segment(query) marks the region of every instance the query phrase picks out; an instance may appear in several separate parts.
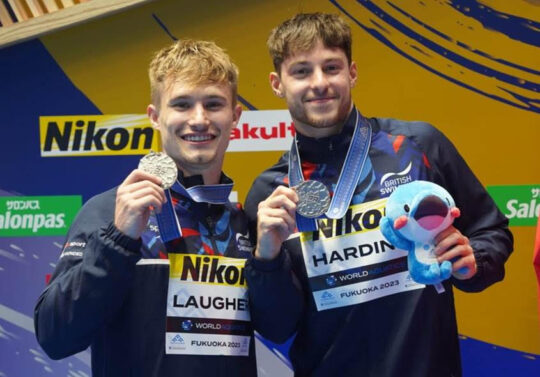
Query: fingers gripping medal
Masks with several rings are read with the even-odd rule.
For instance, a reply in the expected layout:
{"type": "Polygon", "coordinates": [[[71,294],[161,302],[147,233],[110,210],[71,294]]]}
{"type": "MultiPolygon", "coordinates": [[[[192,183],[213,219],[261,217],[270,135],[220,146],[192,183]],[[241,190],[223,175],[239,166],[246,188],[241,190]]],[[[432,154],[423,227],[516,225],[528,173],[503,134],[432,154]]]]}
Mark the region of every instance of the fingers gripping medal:
{"type": "Polygon", "coordinates": [[[307,180],[294,187],[294,189],[297,193],[299,199],[296,210],[298,214],[307,218],[317,218],[326,213],[330,205],[330,197],[329,192],[325,185],[321,182],[313,180],[307,180]]]}
{"type": "Polygon", "coordinates": [[[138,168],[145,172],[161,179],[167,201],[162,207],[160,213],[155,213],[161,238],[165,242],[171,241],[182,236],[181,227],[173,207],[169,189],[176,183],[178,171],[176,164],[172,158],[163,153],[157,153],[152,151],[140,160],[138,168]]]}
{"type": "Polygon", "coordinates": [[[173,159],[164,153],[158,152],[158,153],[151,151],[150,153],[141,158],[138,168],[143,171],[159,178],[162,180],[162,187],[166,189],[170,188],[176,182],[178,171],[176,164],[173,159]]]}

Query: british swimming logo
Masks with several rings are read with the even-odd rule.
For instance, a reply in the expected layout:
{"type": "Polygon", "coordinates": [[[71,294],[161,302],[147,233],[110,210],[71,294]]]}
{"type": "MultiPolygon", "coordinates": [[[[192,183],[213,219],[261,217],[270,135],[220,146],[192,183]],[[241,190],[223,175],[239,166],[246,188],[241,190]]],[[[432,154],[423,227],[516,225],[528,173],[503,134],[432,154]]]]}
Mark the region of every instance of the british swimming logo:
{"type": "Polygon", "coordinates": [[[412,166],[412,162],[409,162],[408,166],[403,170],[399,172],[391,172],[383,175],[381,179],[379,184],[381,193],[383,195],[392,193],[397,186],[413,181],[411,175],[409,174],[411,170],[412,166]]]}

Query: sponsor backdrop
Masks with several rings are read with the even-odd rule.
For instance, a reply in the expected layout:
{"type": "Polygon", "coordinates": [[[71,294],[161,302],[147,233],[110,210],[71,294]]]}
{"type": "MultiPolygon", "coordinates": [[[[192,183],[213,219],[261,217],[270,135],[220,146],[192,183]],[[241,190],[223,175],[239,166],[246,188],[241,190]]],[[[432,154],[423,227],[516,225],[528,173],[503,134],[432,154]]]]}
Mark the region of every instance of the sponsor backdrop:
{"type": "MultiPolygon", "coordinates": [[[[323,11],[341,14],[350,24],[355,38],[353,56],[358,65],[359,79],[353,97],[362,114],[432,122],[453,141],[509,219],[516,242],[504,281],[477,295],[455,292],[465,376],[540,375],[540,343],[536,285],[532,259],[535,226],[540,208],[540,174],[538,152],[540,136],[540,2],[536,0],[502,0],[284,1],[195,1],[162,0],[0,50],[1,120],[0,201],[0,376],[89,376],[89,351],[61,361],[49,360],[34,340],[32,316],[34,303],[57,262],[65,233],[79,207],[92,196],[120,183],[147,150],[159,148],[157,137],[146,119],[145,110],[150,97],[146,70],[152,52],[179,38],[190,37],[214,40],[229,51],[241,70],[239,92],[245,112],[237,129],[233,131],[225,169],[236,181],[236,196],[242,202],[256,174],[274,162],[289,144],[294,131],[284,103],[270,93],[268,74],[272,67],[265,46],[266,37],[275,24],[299,11],[323,11]]],[[[258,338],[260,376],[291,376],[286,344],[277,346],[258,338]]]]}

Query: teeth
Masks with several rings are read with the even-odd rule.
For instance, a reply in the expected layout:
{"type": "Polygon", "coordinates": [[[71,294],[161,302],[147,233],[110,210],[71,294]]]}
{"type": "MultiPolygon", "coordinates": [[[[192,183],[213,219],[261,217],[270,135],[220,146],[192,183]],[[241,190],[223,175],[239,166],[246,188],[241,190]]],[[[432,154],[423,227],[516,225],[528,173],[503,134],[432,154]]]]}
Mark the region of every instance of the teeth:
{"type": "Polygon", "coordinates": [[[182,137],[187,141],[194,142],[199,142],[211,140],[214,137],[211,135],[186,135],[182,137]]]}

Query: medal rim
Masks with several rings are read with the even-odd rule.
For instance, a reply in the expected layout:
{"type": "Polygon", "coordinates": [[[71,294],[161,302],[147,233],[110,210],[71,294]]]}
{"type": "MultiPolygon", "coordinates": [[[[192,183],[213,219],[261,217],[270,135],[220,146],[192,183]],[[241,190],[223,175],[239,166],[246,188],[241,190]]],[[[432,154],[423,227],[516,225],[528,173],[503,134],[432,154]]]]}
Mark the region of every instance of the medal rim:
{"type": "Polygon", "coordinates": [[[154,152],[152,151],[141,158],[138,165],[138,169],[161,179],[163,188],[168,189],[173,186],[176,181],[178,177],[178,169],[175,162],[171,157],[166,154],[162,152],[154,152]],[[153,167],[157,164],[151,160],[150,157],[160,157],[167,162],[165,163],[159,164],[172,172],[174,169],[173,178],[170,182],[166,176],[162,176],[147,168],[149,166],[153,167]]]}
{"type": "MultiPolygon", "coordinates": [[[[298,185],[294,187],[298,194],[298,189],[302,186],[304,186],[313,182],[320,184],[326,193],[326,205],[322,206],[318,212],[312,213],[303,213],[302,207],[299,207],[297,203],[296,212],[302,216],[308,218],[317,218],[326,213],[330,205],[330,195],[328,190],[326,186],[322,182],[315,180],[305,180],[298,185]]],[[[301,202],[301,198],[299,194],[299,203],[301,202]]]]}

